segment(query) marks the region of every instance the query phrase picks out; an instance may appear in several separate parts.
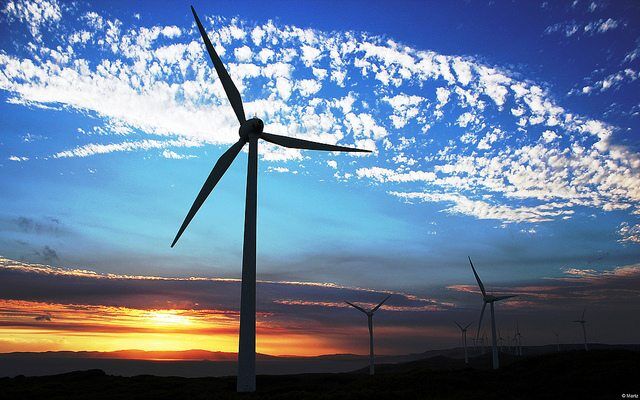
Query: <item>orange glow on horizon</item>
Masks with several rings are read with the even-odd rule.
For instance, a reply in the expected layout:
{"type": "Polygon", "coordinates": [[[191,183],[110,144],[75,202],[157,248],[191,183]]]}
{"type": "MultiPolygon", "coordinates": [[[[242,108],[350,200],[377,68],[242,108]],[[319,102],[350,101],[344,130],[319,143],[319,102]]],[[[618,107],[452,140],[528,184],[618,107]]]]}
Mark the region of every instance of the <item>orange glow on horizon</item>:
{"type": "MultiPolygon", "coordinates": [[[[131,349],[150,351],[183,351],[197,349],[235,353],[237,349],[238,315],[227,311],[215,310],[193,310],[163,309],[145,310],[122,307],[49,303],[13,300],[0,300],[0,352],[83,351],[93,351],[108,352],[131,349]]],[[[276,355],[311,356],[325,354],[346,352],[346,349],[337,347],[328,340],[318,337],[311,332],[288,331],[281,327],[271,325],[258,318],[257,331],[257,353],[276,355]]],[[[122,358],[131,358],[127,353],[121,353],[122,358]]]]}

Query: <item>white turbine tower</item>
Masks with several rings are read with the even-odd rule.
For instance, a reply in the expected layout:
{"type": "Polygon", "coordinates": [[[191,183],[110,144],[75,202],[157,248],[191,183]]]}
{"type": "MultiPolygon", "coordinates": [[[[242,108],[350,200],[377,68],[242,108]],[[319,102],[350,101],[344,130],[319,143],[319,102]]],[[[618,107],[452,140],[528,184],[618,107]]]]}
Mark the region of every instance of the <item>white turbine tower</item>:
{"type": "Polygon", "coordinates": [[[370,310],[366,310],[356,305],[346,301],[344,302],[357,309],[367,315],[368,320],[368,324],[370,343],[370,350],[369,359],[370,363],[369,368],[369,374],[374,376],[374,353],[373,330],[373,323],[372,318],[374,314],[388,299],[392,295],[388,295],[385,299],[380,302],[380,303],[370,310]]]}
{"type": "Polygon", "coordinates": [[[483,302],[484,302],[480,316],[478,326],[477,337],[479,334],[484,312],[487,304],[490,304],[492,333],[492,353],[493,369],[499,369],[499,358],[497,346],[497,339],[495,322],[494,305],[495,302],[513,297],[516,295],[496,296],[487,294],[483,284],[476,271],[469,256],[470,263],[473,272],[483,296],[483,302]]]}
{"type": "Polygon", "coordinates": [[[585,311],[586,313],[586,308],[585,308],[580,319],[581,320],[575,320],[572,322],[579,323],[580,323],[582,327],[584,341],[584,345],[585,351],[588,351],[587,339],[586,330],[586,326],[585,328],[586,320],[584,319],[585,311]]]}
{"type": "Polygon", "coordinates": [[[474,323],[470,323],[463,327],[463,326],[458,323],[458,322],[454,321],[461,331],[463,344],[464,352],[465,362],[468,366],[468,361],[467,342],[467,329],[474,323]]]}

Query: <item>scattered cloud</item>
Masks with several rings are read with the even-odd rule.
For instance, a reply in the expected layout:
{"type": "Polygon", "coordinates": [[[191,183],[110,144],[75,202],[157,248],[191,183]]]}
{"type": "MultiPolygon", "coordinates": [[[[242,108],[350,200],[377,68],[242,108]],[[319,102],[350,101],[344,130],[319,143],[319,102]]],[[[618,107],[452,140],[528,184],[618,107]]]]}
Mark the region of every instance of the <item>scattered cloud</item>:
{"type": "MultiPolygon", "coordinates": [[[[336,155],[335,165],[327,164],[338,181],[357,179],[383,185],[385,191],[406,201],[425,201],[443,204],[445,212],[505,222],[541,223],[571,217],[577,207],[640,212],[640,159],[636,151],[613,140],[618,128],[603,121],[575,114],[560,105],[544,84],[520,78],[521,74],[468,57],[451,56],[407,46],[387,38],[352,32],[326,32],[267,22],[259,24],[213,16],[204,18],[213,43],[223,58],[244,99],[246,112],[264,119],[267,131],[322,142],[362,147],[374,151],[373,156],[336,155]],[[360,157],[357,164],[341,160],[349,157],[360,157]]],[[[165,158],[186,158],[175,150],[180,148],[230,144],[237,140],[237,122],[196,31],[176,26],[128,26],[112,16],[60,7],[56,2],[37,1],[39,22],[28,25],[39,33],[56,24],[57,37],[43,37],[41,45],[26,46],[24,54],[0,53],[0,88],[10,93],[13,102],[60,108],[60,112],[84,112],[104,120],[104,126],[80,134],[116,137],[53,152],[48,161],[120,152],[151,151],[165,158]],[[96,61],[88,62],[89,50],[98,52],[96,61]],[[81,26],[64,24],[75,15],[81,26]]],[[[547,33],[561,32],[566,35],[604,33],[620,28],[624,22],[609,18],[589,22],[552,25],[547,33]]],[[[288,161],[307,162],[301,151],[265,145],[260,156],[276,170],[288,161]]],[[[629,68],[587,86],[586,92],[607,90],[638,77],[636,70],[629,68]]],[[[28,24],[25,3],[14,0],[3,7],[12,24],[28,24]]],[[[14,156],[10,159],[26,161],[26,157],[14,156]]]]}

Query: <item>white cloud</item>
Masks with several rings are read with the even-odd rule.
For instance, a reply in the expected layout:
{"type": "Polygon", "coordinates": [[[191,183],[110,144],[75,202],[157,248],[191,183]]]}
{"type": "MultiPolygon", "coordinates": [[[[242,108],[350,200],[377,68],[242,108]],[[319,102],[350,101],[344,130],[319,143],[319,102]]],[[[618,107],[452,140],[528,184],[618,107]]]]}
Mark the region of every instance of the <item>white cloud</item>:
{"type": "Polygon", "coordinates": [[[618,229],[618,233],[620,237],[619,241],[629,243],[640,243],[640,224],[632,225],[626,222],[624,222],[619,225],[618,229]]]}
{"type": "Polygon", "coordinates": [[[179,154],[173,151],[166,149],[161,153],[162,157],[169,159],[186,159],[195,158],[197,157],[193,155],[189,155],[179,154]]]}
{"type": "Polygon", "coordinates": [[[313,66],[321,57],[322,51],[314,47],[304,45],[301,47],[302,55],[301,59],[306,66],[309,67],[313,66]]]}
{"type": "Polygon", "coordinates": [[[578,23],[574,21],[554,24],[546,28],[544,33],[548,35],[555,33],[562,33],[567,37],[571,37],[575,35],[582,34],[592,35],[605,33],[616,28],[620,25],[620,22],[611,18],[606,19],[601,19],[587,23],[578,23]]]}
{"type": "Polygon", "coordinates": [[[182,33],[181,29],[176,26],[166,26],[162,29],[161,33],[166,37],[171,39],[175,38],[180,37],[182,33]]]}
{"type": "Polygon", "coordinates": [[[24,0],[12,0],[6,2],[2,11],[10,21],[17,20],[26,24],[33,37],[38,41],[42,39],[40,31],[44,25],[58,22],[61,18],[61,10],[57,0],[34,0],[30,1],[24,0]]]}
{"type": "Polygon", "coordinates": [[[423,181],[427,182],[434,181],[436,177],[435,173],[423,171],[412,171],[405,173],[403,173],[389,169],[378,167],[373,167],[369,168],[360,168],[356,170],[356,176],[359,178],[369,178],[381,183],[388,182],[412,182],[423,181]]]}
{"type": "MultiPolygon", "coordinates": [[[[499,67],[490,67],[475,59],[443,55],[406,46],[385,38],[355,33],[329,33],[269,23],[255,25],[242,21],[215,17],[206,20],[212,40],[242,94],[246,112],[264,119],[269,131],[322,142],[362,146],[375,152],[375,157],[358,159],[358,164],[334,160],[337,180],[352,176],[390,186],[406,200],[442,202],[448,212],[484,218],[535,222],[570,217],[575,206],[640,213],[640,158],[633,150],[613,141],[615,128],[602,121],[576,115],[559,106],[543,84],[537,84],[499,67]],[[414,121],[427,136],[408,128],[414,121]]],[[[81,13],[74,19],[71,9],[60,9],[58,18],[55,2],[40,2],[40,25],[30,25],[24,17],[28,12],[8,2],[3,9],[14,23],[28,24],[43,33],[52,24],[64,25],[66,20],[82,20],[86,31],[70,31],[60,36],[66,46],[44,44],[26,48],[27,55],[0,53],[0,89],[9,92],[8,101],[27,107],[50,107],[61,112],[78,111],[103,119],[105,125],[91,133],[137,135],[135,140],[83,145],[56,153],[53,158],[81,157],[118,151],[162,151],[163,156],[172,156],[174,147],[228,144],[237,141],[237,122],[196,31],[178,27],[126,27],[122,22],[93,13],[81,13]],[[96,42],[97,60],[90,62],[80,43],[96,42]],[[157,40],[161,34],[173,40],[157,40]],[[76,43],[72,53],[66,47],[76,43]]],[[[267,161],[295,160],[304,164],[303,152],[265,144],[260,155],[267,161]]],[[[622,70],[622,81],[612,76],[593,86],[592,92],[611,89],[638,76],[622,70]]],[[[618,29],[604,19],[588,33],[618,29]]]]}
{"type": "Polygon", "coordinates": [[[550,143],[551,142],[559,136],[554,132],[550,130],[547,130],[542,133],[542,137],[546,143],[550,143]]]}
{"type": "Polygon", "coordinates": [[[322,85],[321,83],[315,80],[311,79],[304,79],[297,82],[296,86],[299,90],[302,96],[309,96],[316,93],[321,89],[322,85]]]}

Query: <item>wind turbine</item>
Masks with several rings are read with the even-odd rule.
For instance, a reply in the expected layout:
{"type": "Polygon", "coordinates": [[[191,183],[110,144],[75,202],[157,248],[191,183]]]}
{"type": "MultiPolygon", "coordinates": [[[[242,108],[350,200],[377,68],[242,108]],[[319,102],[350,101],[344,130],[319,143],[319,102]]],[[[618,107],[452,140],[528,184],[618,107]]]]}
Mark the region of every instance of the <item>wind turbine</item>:
{"type": "Polygon", "coordinates": [[[501,335],[501,333],[500,329],[498,329],[498,333],[499,349],[500,351],[504,351],[504,339],[501,335]]]}
{"type": "Polygon", "coordinates": [[[484,329],[482,334],[481,341],[482,354],[485,354],[486,352],[486,342],[487,344],[486,336],[486,332],[484,329]]]}
{"type": "Polygon", "coordinates": [[[496,340],[496,332],[494,308],[494,302],[514,297],[516,295],[494,296],[486,293],[484,286],[477,273],[469,256],[470,264],[478,285],[481,290],[484,302],[480,316],[478,326],[477,337],[479,334],[484,312],[487,304],[490,304],[492,332],[492,353],[493,369],[499,369],[499,358],[496,340]]]}
{"type": "Polygon", "coordinates": [[[366,314],[368,319],[369,339],[370,350],[369,359],[370,363],[369,368],[369,374],[374,376],[374,354],[373,331],[373,323],[372,318],[374,314],[386,301],[392,295],[390,294],[376,306],[370,310],[367,310],[352,303],[344,301],[349,305],[366,314]]]}
{"type": "Polygon", "coordinates": [[[561,351],[560,346],[559,333],[556,331],[552,331],[556,338],[557,350],[557,352],[559,352],[561,351]]]}
{"type": "Polygon", "coordinates": [[[263,132],[264,122],[257,118],[246,119],[241,97],[211,42],[193,7],[191,7],[198,28],[215,69],[239,123],[239,140],[228,149],[217,161],[185,218],[170,247],[174,246],[206,199],[244,146],[249,143],[248,168],[246,194],[244,235],[242,269],[241,299],[237,392],[255,392],[255,322],[256,300],[256,234],[258,139],[289,148],[312,150],[358,152],[368,152],[370,151],[320,143],[263,132]]]}
{"type": "Polygon", "coordinates": [[[470,323],[463,327],[463,326],[458,323],[458,322],[454,321],[461,331],[463,343],[465,361],[465,365],[466,363],[468,366],[468,362],[467,341],[467,331],[468,327],[472,325],[474,323],[470,323]]]}
{"type": "Polygon", "coordinates": [[[580,319],[581,320],[575,320],[571,322],[579,323],[581,324],[583,333],[584,343],[585,351],[588,351],[587,338],[585,325],[586,323],[586,319],[585,321],[584,317],[586,310],[586,308],[585,308],[580,319]]]}
{"type": "Polygon", "coordinates": [[[517,348],[516,346],[518,356],[522,356],[522,352],[521,339],[522,336],[519,330],[519,324],[520,323],[516,322],[516,331],[515,336],[516,342],[517,348]]]}

